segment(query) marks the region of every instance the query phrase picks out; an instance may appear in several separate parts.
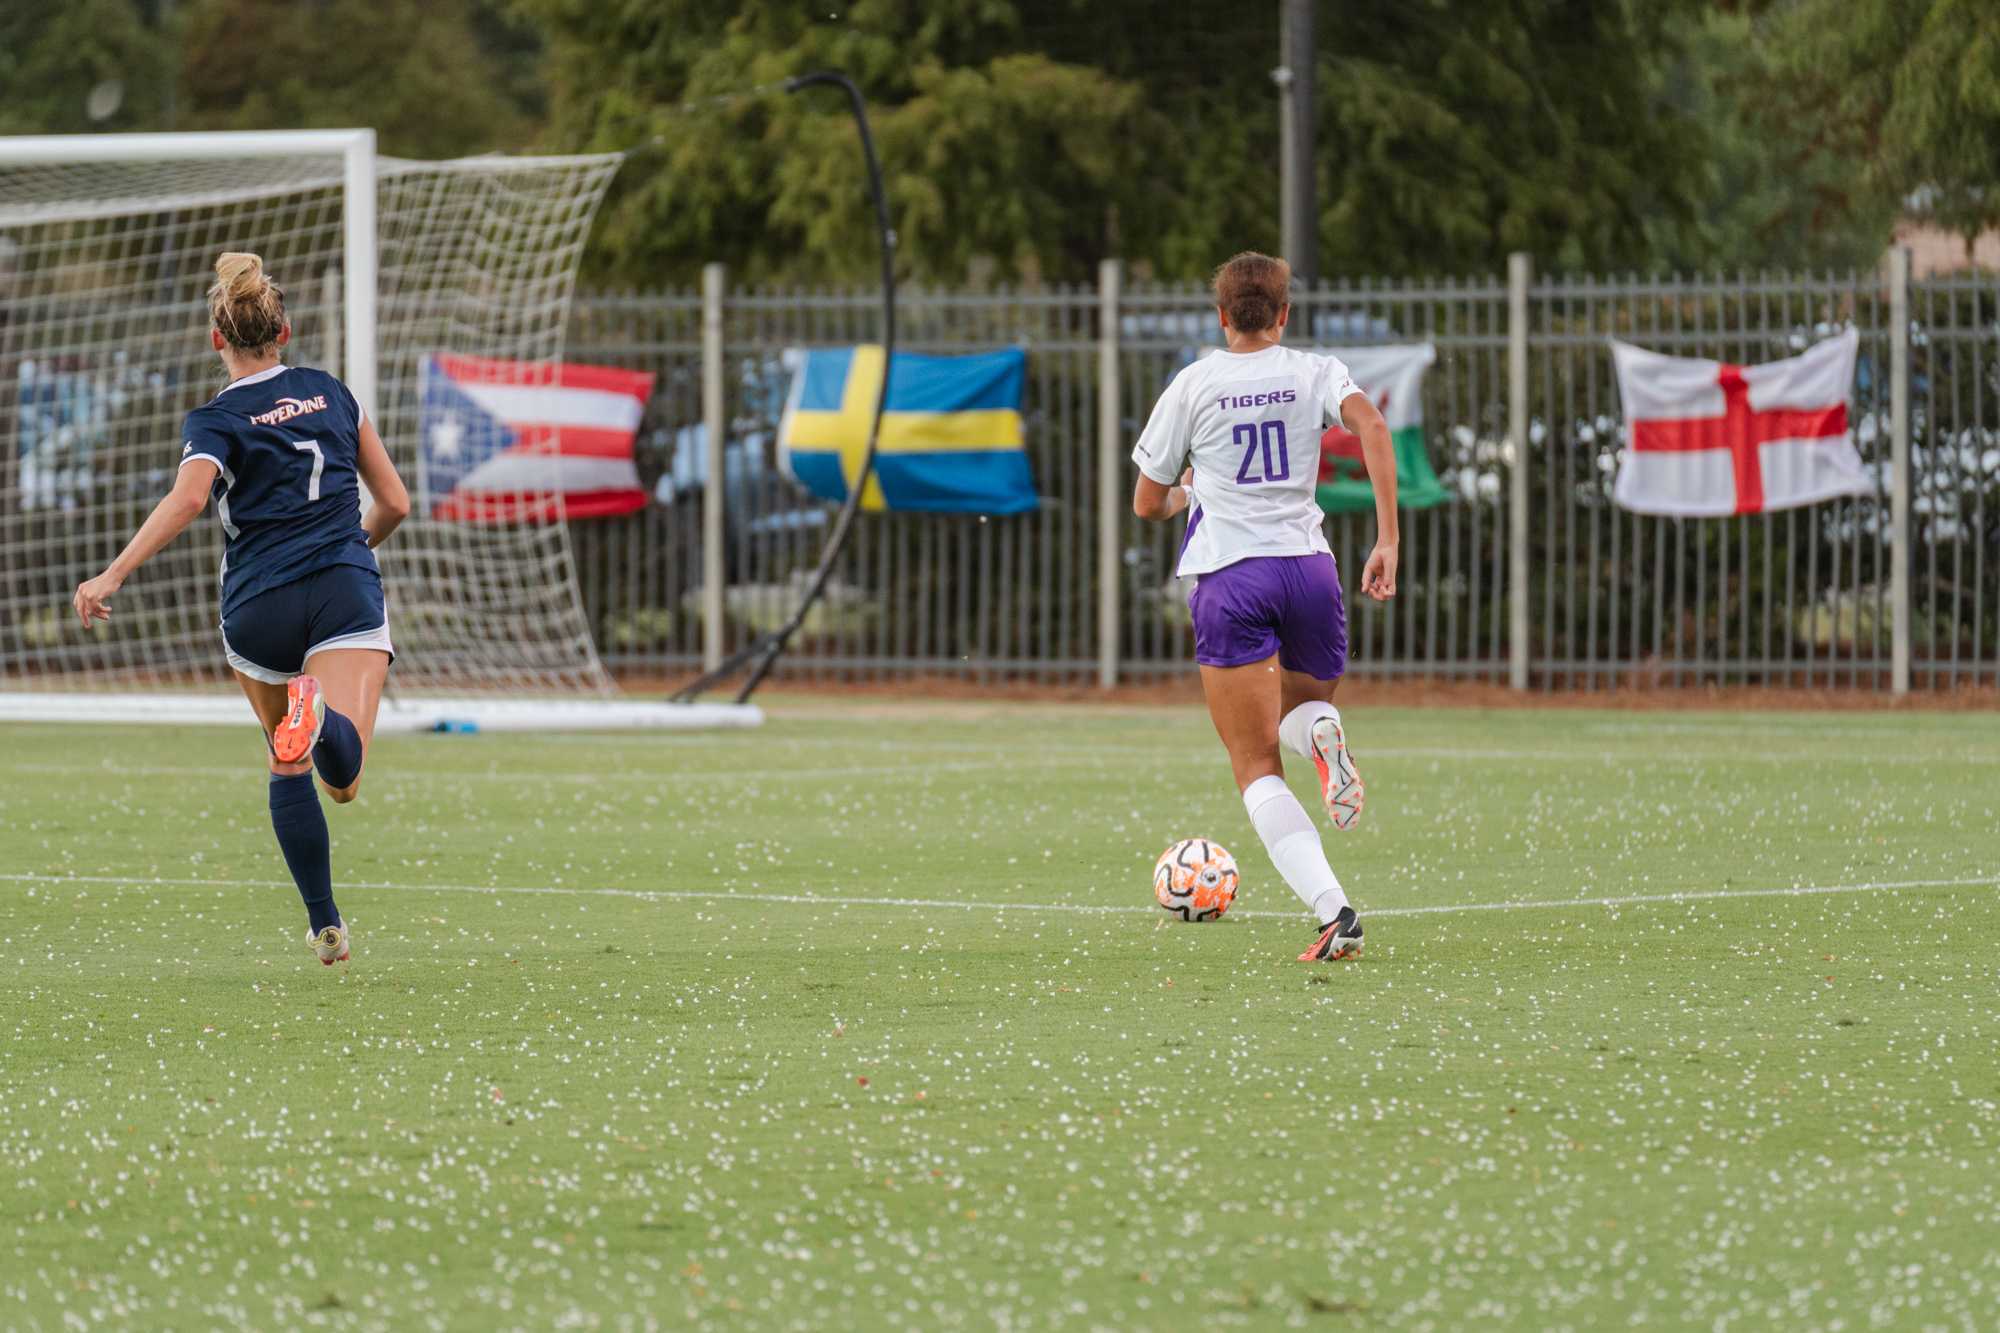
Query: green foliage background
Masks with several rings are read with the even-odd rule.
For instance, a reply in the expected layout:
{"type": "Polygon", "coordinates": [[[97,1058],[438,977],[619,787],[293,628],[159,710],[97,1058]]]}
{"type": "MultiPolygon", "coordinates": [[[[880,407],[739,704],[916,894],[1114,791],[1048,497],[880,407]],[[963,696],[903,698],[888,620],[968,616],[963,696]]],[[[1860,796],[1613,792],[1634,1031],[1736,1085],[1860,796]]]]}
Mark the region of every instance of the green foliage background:
{"type": "MultiPolygon", "coordinates": [[[[631,150],[591,254],[598,281],[688,281],[702,262],[720,258],[746,281],[828,282],[864,278],[873,259],[851,125],[836,98],[787,98],[769,85],[812,68],[850,71],[870,97],[908,277],[930,282],[1087,281],[1104,255],[1126,257],[1142,277],[1191,278],[1235,248],[1277,246],[1279,4],[1128,0],[464,0],[0,0],[0,133],[375,124],[388,152],[424,157],[523,148],[631,150]],[[111,110],[86,104],[110,80],[123,92],[111,110]]],[[[1326,273],[1397,276],[1490,273],[1518,248],[1552,269],[1842,267],[1872,262],[1899,213],[1921,214],[1970,235],[2000,219],[2000,5],[1974,0],[1344,0],[1321,15],[1318,46],[1320,247],[1326,273]]]]}

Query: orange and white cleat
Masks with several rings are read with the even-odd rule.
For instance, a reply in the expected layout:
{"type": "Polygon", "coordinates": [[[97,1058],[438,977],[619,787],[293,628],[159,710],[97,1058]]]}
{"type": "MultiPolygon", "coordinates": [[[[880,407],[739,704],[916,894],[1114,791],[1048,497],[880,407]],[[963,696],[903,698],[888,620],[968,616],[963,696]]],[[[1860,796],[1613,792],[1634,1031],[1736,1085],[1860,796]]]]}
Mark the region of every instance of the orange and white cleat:
{"type": "Polygon", "coordinates": [[[308,941],[323,965],[329,966],[350,960],[349,934],[344,922],[337,922],[314,934],[309,934],[308,941]]]}
{"type": "Polygon", "coordinates": [[[287,713],[272,733],[271,744],[275,757],[282,763],[297,763],[306,759],[319,739],[323,725],[326,705],[322,689],[316,678],[310,675],[300,675],[289,682],[287,713]]]}
{"type": "Polygon", "coordinates": [[[1324,926],[1314,944],[1297,959],[1302,962],[1333,961],[1358,957],[1363,947],[1363,928],[1352,905],[1342,908],[1334,921],[1324,926]]]}
{"type": "Polygon", "coordinates": [[[1344,733],[1338,713],[1334,713],[1315,720],[1310,733],[1312,756],[1321,781],[1323,801],[1331,821],[1336,829],[1343,832],[1352,830],[1360,817],[1364,800],[1364,787],[1344,741],[1344,733]]]}

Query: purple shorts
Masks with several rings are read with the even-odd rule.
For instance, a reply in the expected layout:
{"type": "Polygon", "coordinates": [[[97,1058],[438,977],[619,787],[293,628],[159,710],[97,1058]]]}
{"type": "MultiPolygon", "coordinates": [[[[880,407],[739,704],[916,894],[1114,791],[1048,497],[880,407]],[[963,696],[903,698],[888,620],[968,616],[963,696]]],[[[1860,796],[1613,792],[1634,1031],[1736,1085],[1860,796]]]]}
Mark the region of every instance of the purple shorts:
{"type": "Polygon", "coordinates": [[[1283,670],[1302,672],[1322,681],[1343,676],[1347,653],[1347,624],[1336,561],[1330,554],[1247,558],[1200,577],[1189,599],[1195,633],[1197,662],[1207,666],[1232,667],[1263,661],[1276,653],[1283,670]]]}

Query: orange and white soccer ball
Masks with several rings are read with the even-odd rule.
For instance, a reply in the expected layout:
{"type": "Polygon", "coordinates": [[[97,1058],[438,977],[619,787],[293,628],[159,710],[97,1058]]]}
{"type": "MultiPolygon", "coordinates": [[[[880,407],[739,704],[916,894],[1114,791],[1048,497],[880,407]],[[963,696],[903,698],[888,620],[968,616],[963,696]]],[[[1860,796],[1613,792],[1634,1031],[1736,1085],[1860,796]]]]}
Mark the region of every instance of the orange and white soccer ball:
{"type": "Polygon", "coordinates": [[[1203,838],[1189,838],[1171,845],[1157,860],[1154,875],[1154,892],[1159,905],[1175,917],[1186,922],[1209,922],[1219,919],[1233,903],[1239,884],[1238,866],[1229,852],[1219,844],[1203,838]]]}

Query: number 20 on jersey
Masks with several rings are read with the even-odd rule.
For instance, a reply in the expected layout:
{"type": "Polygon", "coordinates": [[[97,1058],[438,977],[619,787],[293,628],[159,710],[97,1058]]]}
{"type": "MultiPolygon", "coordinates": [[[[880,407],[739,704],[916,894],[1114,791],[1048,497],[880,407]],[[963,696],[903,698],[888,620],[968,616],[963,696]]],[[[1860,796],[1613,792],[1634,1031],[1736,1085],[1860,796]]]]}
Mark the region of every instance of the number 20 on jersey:
{"type": "Polygon", "coordinates": [[[1235,480],[1238,485],[1252,485],[1289,480],[1290,472],[1285,424],[1281,419],[1257,423],[1244,423],[1233,426],[1231,444],[1243,446],[1244,452],[1235,480]]]}

